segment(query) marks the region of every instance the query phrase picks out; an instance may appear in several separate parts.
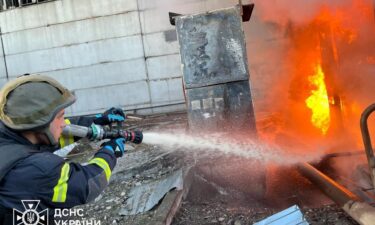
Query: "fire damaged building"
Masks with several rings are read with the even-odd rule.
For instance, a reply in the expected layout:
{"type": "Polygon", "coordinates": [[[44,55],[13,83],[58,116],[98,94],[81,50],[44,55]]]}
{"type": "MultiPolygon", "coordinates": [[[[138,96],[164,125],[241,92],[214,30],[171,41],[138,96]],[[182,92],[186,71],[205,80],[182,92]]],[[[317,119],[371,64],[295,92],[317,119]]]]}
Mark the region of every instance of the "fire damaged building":
{"type": "Polygon", "coordinates": [[[0,0],[0,86],[24,74],[38,74],[50,76],[71,90],[77,99],[76,103],[65,110],[69,118],[95,115],[113,106],[120,108],[128,115],[125,123],[108,126],[84,126],[67,125],[62,134],[83,138],[69,148],[54,153],[69,161],[82,162],[93,156],[103,139],[124,136],[128,142],[126,155],[119,159],[108,186],[102,194],[90,203],[72,208],[85,214],[72,216],[74,221],[90,220],[99,221],[103,224],[172,224],[176,225],[199,224],[358,224],[375,225],[375,159],[372,140],[375,140],[375,121],[373,115],[375,108],[375,4],[374,0],[292,1],[182,0],[0,0]]]}

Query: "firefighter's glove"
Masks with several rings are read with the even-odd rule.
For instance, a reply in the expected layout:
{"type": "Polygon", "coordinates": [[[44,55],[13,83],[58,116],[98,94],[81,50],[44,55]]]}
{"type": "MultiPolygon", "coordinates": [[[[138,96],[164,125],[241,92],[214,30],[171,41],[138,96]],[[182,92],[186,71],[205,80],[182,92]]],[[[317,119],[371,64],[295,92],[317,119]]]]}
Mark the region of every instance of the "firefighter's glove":
{"type": "Polygon", "coordinates": [[[110,151],[114,153],[117,158],[120,157],[122,157],[125,151],[125,139],[123,138],[118,138],[102,143],[104,144],[100,145],[104,147],[102,148],[110,151]]]}
{"type": "Polygon", "coordinates": [[[94,123],[98,125],[109,125],[112,123],[117,122],[121,122],[125,120],[125,115],[122,109],[113,107],[109,109],[102,114],[98,114],[94,120],[94,123]]]}

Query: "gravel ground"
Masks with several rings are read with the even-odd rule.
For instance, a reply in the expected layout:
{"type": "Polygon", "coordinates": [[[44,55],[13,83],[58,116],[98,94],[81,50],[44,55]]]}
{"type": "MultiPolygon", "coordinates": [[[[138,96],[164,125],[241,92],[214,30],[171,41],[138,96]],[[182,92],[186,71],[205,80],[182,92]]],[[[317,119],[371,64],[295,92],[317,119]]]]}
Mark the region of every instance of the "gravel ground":
{"type": "MultiPolygon", "coordinates": [[[[190,224],[199,225],[248,225],[261,220],[277,212],[275,209],[269,208],[259,208],[235,207],[228,207],[224,204],[211,204],[184,202],[173,223],[173,225],[192,225],[190,224]]],[[[343,211],[335,205],[325,205],[318,208],[302,208],[302,211],[308,223],[312,225],[357,225],[357,223],[353,220],[343,211]]]]}

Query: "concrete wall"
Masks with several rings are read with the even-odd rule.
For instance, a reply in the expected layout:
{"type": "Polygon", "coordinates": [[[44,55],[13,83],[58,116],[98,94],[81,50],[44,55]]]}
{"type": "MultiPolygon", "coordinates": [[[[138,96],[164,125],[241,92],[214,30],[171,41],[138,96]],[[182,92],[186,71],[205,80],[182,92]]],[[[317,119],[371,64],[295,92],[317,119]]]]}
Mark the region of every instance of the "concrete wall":
{"type": "MultiPolygon", "coordinates": [[[[101,112],[110,106],[116,106],[146,114],[180,110],[185,109],[182,85],[179,50],[174,26],[170,25],[168,11],[184,14],[197,13],[224,7],[234,6],[239,1],[231,0],[109,0],[104,1],[90,0],[59,0],[0,12],[0,27],[2,31],[9,80],[25,73],[38,73],[50,75],[72,90],[78,98],[78,102],[67,110],[68,115],[80,115],[101,112]]],[[[2,50],[0,50],[0,86],[6,79],[2,50]]]]}
{"type": "Polygon", "coordinates": [[[3,47],[1,39],[1,36],[0,38],[0,86],[2,86],[7,80],[6,75],[7,77],[6,72],[6,65],[4,56],[3,47]]]}

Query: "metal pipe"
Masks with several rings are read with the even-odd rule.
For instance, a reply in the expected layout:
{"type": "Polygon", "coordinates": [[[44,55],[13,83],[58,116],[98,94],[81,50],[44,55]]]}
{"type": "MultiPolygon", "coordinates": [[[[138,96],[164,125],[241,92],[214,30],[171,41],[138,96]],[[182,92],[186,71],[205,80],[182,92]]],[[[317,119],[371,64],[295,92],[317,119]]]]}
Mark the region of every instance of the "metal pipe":
{"type": "Polygon", "coordinates": [[[361,116],[360,123],[363,141],[366,153],[369,166],[369,168],[374,188],[375,186],[375,158],[372,145],[367,122],[369,117],[371,113],[375,111],[375,104],[371,104],[373,105],[368,106],[363,112],[361,116]]]}
{"type": "Polygon", "coordinates": [[[298,165],[299,172],[313,183],[330,198],[335,202],[346,212],[355,220],[362,225],[375,225],[375,208],[366,203],[360,201],[358,197],[347,189],[330,178],[324,174],[308,163],[302,163],[298,165]]]}
{"type": "Polygon", "coordinates": [[[299,171],[300,171],[302,175],[309,179],[312,183],[316,184],[321,190],[341,207],[347,203],[347,202],[352,200],[357,201],[359,201],[359,198],[344,187],[340,185],[330,178],[324,174],[308,163],[303,163],[298,165],[299,171]]]}

